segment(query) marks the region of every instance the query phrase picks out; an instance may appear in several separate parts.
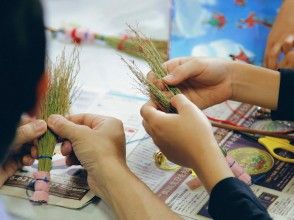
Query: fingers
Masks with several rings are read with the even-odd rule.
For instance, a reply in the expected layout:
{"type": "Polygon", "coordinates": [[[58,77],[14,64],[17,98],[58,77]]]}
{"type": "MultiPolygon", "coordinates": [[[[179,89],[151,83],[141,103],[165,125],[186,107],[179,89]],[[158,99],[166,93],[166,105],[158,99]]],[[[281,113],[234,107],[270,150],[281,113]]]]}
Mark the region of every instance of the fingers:
{"type": "Polygon", "coordinates": [[[24,166],[31,166],[34,162],[35,159],[30,155],[26,155],[22,157],[22,161],[21,161],[24,166]]]}
{"type": "Polygon", "coordinates": [[[277,63],[278,57],[281,51],[281,46],[283,46],[279,43],[274,44],[272,47],[271,47],[267,53],[268,53],[267,58],[266,64],[268,68],[272,69],[276,69],[277,67],[277,63]]]}
{"type": "Polygon", "coordinates": [[[284,42],[282,46],[282,50],[284,54],[286,54],[291,51],[294,45],[294,35],[291,35],[287,37],[284,42]]]}
{"type": "Polygon", "coordinates": [[[288,52],[284,57],[283,60],[279,63],[278,67],[281,68],[294,68],[294,51],[292,51],[288,52]]]}
{"type": "Polygon", "coordinates": [[[26,143],[32,142],[35,139],[39,137],[46,132],[47,128],[47,125],[45,121],[41,120],[36,120],[21,126],[17,128],[16,135],[13,144],[13,146],[18,147],[26,143]]]}
{"type": "Polygon", "coordinates": [[[30,116],[26,114],[22,114],[19,125],[20,126],[24,125],[31,122],[35,120],[35,118],[31,117],[30,116]]]}
{"type": "Polygon", "coordinates": [[[91,114],[77,114],[75,115],[71,115],[66,117],[68,120],[76,124],[83,125],[87,126],[91,128],[95,128],[96,127],[106,119],[111,117],[101,116],[103,115],[91,114]]]}
{"type": "Polygon", "coordinates": [[[172,106],[176,108],[178,113],[181,115],[183,113],[191,110],[195,108],[195,106],[187,97],[182,94],[180,94],[173,97],[172,96],[171,102],[172,106]]]}
{"type": "Polygon", "coordinates": [[[270,44],[269,42],[265,51],[265,66],[272,69],[277,69],[278,65],[277,66],[279,56],[282,51],[285,55],[291,51],[294,45],[294,36],[292,35],[288,35],[286,38],[284,37],[280,40],[274,43],[270,42],[270,44]]]}
{"type": "Polygon", "coordinates": [[[54,133],[63,138],[70,140],[72,143],[76,141],[86,132],[88,132],[87,127],[85,126],[78,125],[68,120],[64,117],[60,115],[51,115],[48,119],[48,125],[52,130],[54,133]]]}
{"type": "Polygon", "coordinates": [[[157,110],[157,107],[155,103],[151,101],[148,102],[142,106],[140,113],[143,118],[146,122],[154,121],[158,121],[164,118],[167,114],[161,111],[157,110]]]}
{"type": "Polygon", "coordinates": [[[202,73],[204,72],[207,67],[207,63],[200,59],[193,58],[182,64],[173,69],[173,71],[169,73],[166,77],[163,78],[164,82],[168,84],[169,85],[176,85],[192,77],[196,77],[202,73]]]}
{"type": "Polygon", "coordinates": [[[71,143],[68,141],[66,141],[62,143],[61,150],[61,154],[64,156],[70,155],[73,151],[73,149],[71,143]]]}

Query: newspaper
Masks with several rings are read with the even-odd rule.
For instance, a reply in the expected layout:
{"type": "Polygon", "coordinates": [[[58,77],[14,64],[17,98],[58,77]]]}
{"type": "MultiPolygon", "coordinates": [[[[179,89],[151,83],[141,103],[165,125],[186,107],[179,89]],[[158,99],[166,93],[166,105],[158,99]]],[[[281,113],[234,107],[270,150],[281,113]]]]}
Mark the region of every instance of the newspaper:
{"type": "MultiPolygon", "coordinates": [[[[123,121],[126,136],[127,148],[127,154],[133,150],[139,140],[143,139],[145,134],[144,128],[142,127],[141,118],[139,112],[140,108],[146,100],[145,98],[134,96],[113,91],[111,91],[104,93],[95,90],[83,89],[78,99],[75,103],[72,109],[72,113],[82,113],[86,112],[117,117],[123,121]]],[[[53,205],[76,209],[86,205],[94,198],[94,194],[89,189],[87,183],[85,170],[80,166],[75,166],[67,167],[65,164],[65,158],[60,153],[58,145],[55,150],[55,154],[53,158],[53,167],[51,172],[50,193],[48,204],[53,205]]],[[[7,180],[4,186],[0,188],[0,193],[2,194],[29,199],[33,189],[33,174],[37,169],[37,163],[36,161],[32,167],[25,167],[7,180]]]]}
{"type": "MultiPolygon", "coordinates": [[[[186,184],[192,178],[187,168],[181,168],[176,171],[163,171],[154,165],[153,155],[158,149],[150,138],[141,141],[132,153],[128,156],[128,166],[152,191],[174,211],[186,219],[210,219],[208,212],[208,204],[209,196],[203,186],[195,190],[190,190],[186,184]]],[[[273,165],[270,171],[264,174],[251,176],[254,183],[251,188],[260,200],[267,208],[271,216],[276,219],[294,219],[294,165],[275,160],[273,165]]],[[[255,112],[256,108],[250,105],[233,102],[228,102],[235,112],[228,108],[227,104],[221,104],[213,108],[207,110],[206,114],[213,117],[217,117],[221,119],[228,119],[233,122],[249,126],[254,122],[254,118],[249,116],[255,112]]],[[[262,149],[260,145],[255,142],[243,139],[240,135],[235,134],[222,129],[214,129],[216,139],[218,140],[219,144],[230,150],[245,146],[249,146],[262,149]]]]}
{"type": "MultiPolygon", "coordinates": [[[[94,196],[94,195],[90,190],[87,184],[86,173],[84,169],[80,166],[73,166],[69,167],[65,165],[65,158],[60,155],[56,154],[53,158],[53,168],[51,172],[50,191],[49,200],[48,204],[53,205],[76,209],[81,208],[89,203],[94,196]]],[[[33,174],[37,169],[37,162],[33,166],[29,167],[25,167],[7,180],[4,186],[0,188],[0,193],[6,195],[20,197],[25,199],[29,199],[33,192],[33,180],[34,182],[33,174]]]]}

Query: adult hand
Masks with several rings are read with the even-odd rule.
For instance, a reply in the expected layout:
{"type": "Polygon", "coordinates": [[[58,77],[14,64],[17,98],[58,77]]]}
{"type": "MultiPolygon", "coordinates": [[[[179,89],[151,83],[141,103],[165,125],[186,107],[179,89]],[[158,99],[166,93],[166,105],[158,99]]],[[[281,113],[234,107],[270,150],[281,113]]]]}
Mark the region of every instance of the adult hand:
{"type": "MultiPolygon", "coordinates": [[[[164,64],[169,74],[162,80],[169,85],[176,86],[194,103],[201,109],[220,103],[231,98],[233,93],[232,86],[232,73],[230,65],[231,62],[226,61],[221,59],[217,59],[199,58],[188,57],[186,58],[178,58],[168,61],[164,64]]],[[[162,84],[154,75],[151,71],[148,75],[148,79],[160,88],[162,89],[166,88],[162,84]]]]}
{"type": "Polygon", "coordinates": [[[265,51],[264,62],[264,66],[273,69],[277,69],[278,65],[278,57],[282,51],[285,55],[291,51],[294,45],[294,20],[292,14],[294,10],[294,0],[285,0],[281,8],[274,24],[268,38],[266,47],[265,51]]]}
{"type": "Polygon", "coordinates": [[[45,133],[47,129],[47,125],[45,121],[41,120],[37,120],[30,118],[26,116],[23,116],[19,126],[17,129],[15,138],[10,148],[7,156],[0,168],[0,186],[2,186],[8,178],[14,174],[17,170],[23,166],[29,166],[33,164],[34,160],[37,156],[37,148],[34,144],[34,141],[39,137],[45,133]]]}
{"type": "Polygon", "coordinates": [[[280,77],[280,72],[235,61],[227,61],[222,59],[204,58],[191,58],[179,58],[168,61],[163,65],[167,68],[168,74],[163,80],[158,80],[152,71],[148,75],[148,79],[162,90],[166,90],[165,84],[178,87],[184,95],[185,95],[202,110],[206,108],[230,99],[233,100],[261,106],[267,108],[276,109],[277,105],[279,91],[280,77]]]}
{"type": "Polygon", "coordinates": [[[63,143],[61,150],[63,155],[67,156],[67,164],[71,165],[80,162],[83,167],[88,171],[88,183],[92,191],[96,193],[99,196],[104,197],[103,190],[105,186],[104,185],[103,176],[106,175],[107,169],[111,166],[119,166],[126,167],[125,156],[125,137],[122,122],[114,118],[90,114],[81,114],[77,115],[73,115],[66,118],[59,115],[51,115],[48,120],[48,125],[52,130],[55,133],[61,137],[71,141],[63,143]]]}

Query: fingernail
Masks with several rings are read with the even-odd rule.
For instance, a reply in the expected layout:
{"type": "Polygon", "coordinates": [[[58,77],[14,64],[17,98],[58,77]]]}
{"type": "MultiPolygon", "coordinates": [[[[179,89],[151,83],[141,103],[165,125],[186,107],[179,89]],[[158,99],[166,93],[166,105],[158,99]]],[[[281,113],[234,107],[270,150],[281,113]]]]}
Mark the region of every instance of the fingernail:
{"type": "Polygon", "coordinates": [[[170,81],[174,80],[175,76],[173,74],[170,74],[166,75],[163,79],[166,81],[170,81]]]}
{"type": "Polygon", "coordinates": [[[48,124],[50,124],[50,126],[54,126],[55,123],[63,118],[61,115],[54,114],[52,115],[48,118],[48,124]]]}
{"type": "Polygon", "coordinates": [[[41,120],[36,120],[38,121],[35,121],[34,125],[34,129],[37,131],[41,131],[45,130],[47,126],[45,121],[41,120]]]}

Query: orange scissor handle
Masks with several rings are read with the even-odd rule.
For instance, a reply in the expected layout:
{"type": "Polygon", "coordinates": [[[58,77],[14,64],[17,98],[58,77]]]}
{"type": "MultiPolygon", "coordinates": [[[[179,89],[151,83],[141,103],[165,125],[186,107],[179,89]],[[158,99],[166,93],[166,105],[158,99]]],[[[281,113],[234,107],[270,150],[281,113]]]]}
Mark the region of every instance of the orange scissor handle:
{"type": "Polygon", "coordinates": [[[277,149],[279,149],[293,153],[294,153],[294,145],[291,145],[289,140],[279,138],[271,137],[265,136],[267,137],[262,137],[258,139],[258,142],[264,146],[269,152],[273,157],[281,161],[290,163],[294,163],[294,158],[287,158],[279,155],[274,151],[277,149]]]}

